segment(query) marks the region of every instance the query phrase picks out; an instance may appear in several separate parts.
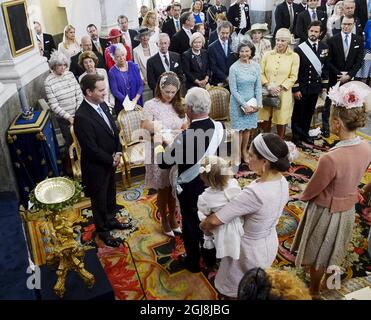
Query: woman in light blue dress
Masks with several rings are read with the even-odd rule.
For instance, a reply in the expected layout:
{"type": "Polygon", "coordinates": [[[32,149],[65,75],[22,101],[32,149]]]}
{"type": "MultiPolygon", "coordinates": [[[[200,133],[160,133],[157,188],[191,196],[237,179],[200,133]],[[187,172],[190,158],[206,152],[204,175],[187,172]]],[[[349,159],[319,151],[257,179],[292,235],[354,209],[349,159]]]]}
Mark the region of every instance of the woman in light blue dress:
{"type": "Polygon", "coordinates": [[[250,42],[246,42],[239,45],[238,50],[239,59],[231,67],[229,73],[229,85],[231,93],[230,102],[230,110],[231,128],[234,133],[233,137],[234,141],[233,160],[235,165],[239,165],[242,157],[244,162],[247,162],[248,156],[248,145],[251,129],[257,128],[257,112],[262,106],[262,95],[261,74],[260,65],[252,60],[255,53],[255,46],[250,42]]]}

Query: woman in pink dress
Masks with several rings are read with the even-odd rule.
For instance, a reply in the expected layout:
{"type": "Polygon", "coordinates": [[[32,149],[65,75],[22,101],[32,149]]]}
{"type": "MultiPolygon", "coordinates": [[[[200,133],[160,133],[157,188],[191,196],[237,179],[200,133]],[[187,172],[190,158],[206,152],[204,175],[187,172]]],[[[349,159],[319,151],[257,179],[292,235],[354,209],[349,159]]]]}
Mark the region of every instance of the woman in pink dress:
{"type": "MultiPolygon", "coordinates": [[[[181,102],[180,90],[180,80],[174,72],[165,72],[159,77],[155,90],[154,98],[148,101],[144,105],[141,127],[146,130],[152,135],[162,135],[164,140],[169,144],[176,135],[186,128],[187,124],[184,107],[181,102]]],[[[175,236],[174,232],[181,232],[175,217],[176,200],[172,194],[169,175],[171,169],[160,169],[158,165],[153,161],[153,144],[151,150],[151,163],[146,165],[145,185],[149,188],[157,189],[157,205],[160,213],[162,230],[167,235],[173,237],[175,236]]]]}

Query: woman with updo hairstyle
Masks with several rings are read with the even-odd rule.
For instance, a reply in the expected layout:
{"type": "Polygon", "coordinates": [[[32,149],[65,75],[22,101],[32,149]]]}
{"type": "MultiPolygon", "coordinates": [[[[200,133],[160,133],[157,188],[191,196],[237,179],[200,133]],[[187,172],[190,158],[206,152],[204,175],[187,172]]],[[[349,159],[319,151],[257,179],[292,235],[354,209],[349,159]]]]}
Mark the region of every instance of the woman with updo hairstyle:
{"type": "Polygon", "coordinates": [[[265,269],[271,266],[276,257],[278,249],[278,238],[276,230],[276,225],[289,198],[288,184],[281,172],[287,171],[290,166],[288,145],[277,134],[265,133],[257,136],[251,144],[248,155],[248,164],[250,169],[260,177],[252,182],[238,195],[217,212],[210,215],[201,223],[200,227],[206,235],[211,235],[216,227],[231,222],[235,217],[242,217],[244,233],[241,239],[240,256],[238,260],[227,257],[222,258],[219,269],[215,278],[215,286],[221,295],[227,299],[237,299],[238,285],[243,276],[248,270],[258,267],[265,269]]]}
{"type": "Polygon", "coordinates": [[[98,68],[97,66],[99,62],[99,61],[96,55],[93,51],[83,51],[79,56],[78,63],[79,65],[85,72],[79,76],[78,80],[79,82],[80,83],[84,76],[88,74],[98,74],[103,76],[107,92],[107,94],[105,98],[105,101],[109,107],[110,106],[112,109],[115,103],[115,99],[110,90],[107,71],[103,68],[98,68]]]}
{"type": "Polygon", "coordinates": [[[258,112],[262,105],[262,90],[260,65],[252,60],[255,54],[255,47],[250,41],[239,43],[237,54],[239,58],[230,68],[229,73],[230,101],[230,110],[231,128],[233,132],[234,139],[239,142],[235,144],[233,164],[238,167],[242,161],[247,163],[250,136],[251,132],[258,127],[258,112]]]}
{"type": "Polygon", "coordinates": [[[306,286],[298,277],[288,271],[273,268],[269,268],[265,270],[261,268],[253,268],[245,273],[239,284],[238,293],[238,299],[241,300],[312,300],[308,289],[306,286]]]}
{"type": "MultiPolygon", "coordinates": [[[[141,127],[149,132],[145,136],[161,136],[169,145],[178,133],[187,128],[187,120],[184,107],[181,101],[180,90],[180,80],[174,72],[165,72],[159,78],[155,90],[154,98],[146,102],[143,109],[141,127]]],[[[150,141],[151,145],[150,151],[146,147],[146,166],[145,183],[147,187],[157,190],[157,204],[160,215],[162,231],[168,236],[175,237],[174,232],[182,233],[175,216],[176,201],[173,195],[169,177],[170,173],[170,169],[161,169],[154,161],[154,154],[153,141],[150,141]]]]}
{"type": "Polygon", "coordinates": [[[330,90],[328,95],[332,102],[330,121],[330,131],[339,137],[340,141],[326,153],[320,157],[317,168],[308,183],[305,190],[298,198],[303,201],[308,201],[306,208],[297,230],[291,250],[298,251],[295,263],[297,267],[304,266],[310,268],[310,293],[314,299],[321,299],[320,289],[325,288],[327,277],[334,273],[327,274],[326,270],[330,265],[341,266],[351,239],[355,215],[355,205],[358,201],[358,192],[357,187],[369,165],[371,161],[371,148],[368,142],[364,141],[356,134],[356,130],[364,126],[366,121],[364,101],[369,92],[352,83],[340,87],[337,85],[330,90]],[[321,281],[326,272],[322,288],[321,281]]]}

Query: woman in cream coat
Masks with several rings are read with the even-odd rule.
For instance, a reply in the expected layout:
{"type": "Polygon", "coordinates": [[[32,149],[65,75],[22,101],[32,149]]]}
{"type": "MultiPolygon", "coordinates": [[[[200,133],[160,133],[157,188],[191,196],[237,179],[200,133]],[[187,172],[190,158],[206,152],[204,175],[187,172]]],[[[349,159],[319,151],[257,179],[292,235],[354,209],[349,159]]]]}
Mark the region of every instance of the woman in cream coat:
{"type": "Polygon", "coordinates": [[[289,44],[292,38],[290,31],[284,28],[280,28],[276,34],[276,45],[274,49],[265,53],[261,61],[262,79],[262,84],[271,95],[280,97],[280,105],[276,108],[265,106],[263,101],[263,107],[259,112],[259,120],[263,120],[262,127],[265,132],[270,132],[272,123],[277,126],[277,132],[280,137],[284,139],[286,126],[291,120],[293,108],[293,102],[291,89],[297,79],[300,59],[298,55],[289,48],[289,44]]]}
{"type": "Polygon", "coordinates": [[[140,74],[143,81],[144,85],[147,85],[147,60],[151,57],[158,53],[158,48],[156,45],[149,41],[152,31],[147,28],[143,28],[138,31],[138,36],[136,36],[136,40],[141,42],[133,51],[134,58],[134,62],[138,64],[140,70],[140,74]]]}

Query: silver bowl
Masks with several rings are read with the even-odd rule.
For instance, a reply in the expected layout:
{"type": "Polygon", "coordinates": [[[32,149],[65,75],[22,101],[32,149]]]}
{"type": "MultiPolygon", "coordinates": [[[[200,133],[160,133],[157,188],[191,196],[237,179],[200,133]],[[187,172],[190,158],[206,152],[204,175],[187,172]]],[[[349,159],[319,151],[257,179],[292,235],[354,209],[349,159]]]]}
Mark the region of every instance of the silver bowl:
{"type": "Polygon", "coordinates": [[[73,197],[75,193],[75,186],[73,182],[69,179],[62,177],[58,177],[54,178],[49,178],[41,182],[36,186],[35,191],[35,196],[38,201],[44,204],[56,204],[67,201],[73,197]]]}

